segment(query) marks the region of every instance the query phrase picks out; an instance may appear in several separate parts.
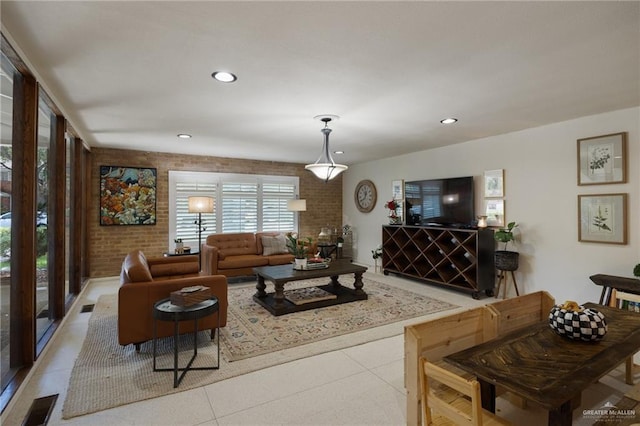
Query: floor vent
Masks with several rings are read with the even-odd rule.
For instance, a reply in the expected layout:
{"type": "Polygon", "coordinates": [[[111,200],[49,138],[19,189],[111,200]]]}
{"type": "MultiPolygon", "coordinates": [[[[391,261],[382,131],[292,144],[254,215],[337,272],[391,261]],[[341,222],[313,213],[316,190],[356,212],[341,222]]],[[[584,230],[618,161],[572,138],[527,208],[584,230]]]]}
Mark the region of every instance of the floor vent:
{"type": "Polygon", "coordinates": [[[48,422],[54,406],[58,398],[58,394],[56,394],[35,399],[32,404],[22,425],[23,426],[45,426],[48,422]]]}
{"type": "Polygon", "coordinates": [[[90,304],[86,305],[83,305],[80,311],[80,313],[93,312],[94,306],[95,308],[95,304],[90,304]]]}

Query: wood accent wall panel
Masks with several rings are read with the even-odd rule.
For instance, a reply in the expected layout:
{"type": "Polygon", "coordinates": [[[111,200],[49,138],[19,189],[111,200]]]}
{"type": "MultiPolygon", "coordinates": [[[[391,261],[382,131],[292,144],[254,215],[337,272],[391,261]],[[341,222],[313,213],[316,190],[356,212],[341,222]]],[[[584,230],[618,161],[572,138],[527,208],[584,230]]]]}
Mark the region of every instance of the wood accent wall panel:
{"type": "Polygon", "coordinates": [[[49,159],[49,186],[57,190],[49,191],[48,220],[48,250],[49,284],[49,301],[50,317],[55,320],[59,320],[64,316],[65,286],[65,227],[66,167],[65,122],[64,117],[57,115],[52,121],[50,154],[49,159]]]}
{"type": "Polygon", "coordinates": [[[12,138],[21,148],[13,150],[12,186],[14,193],[21,196],[12,197],[12,225],[17,238],[12,238],[11,311],[11,336],[20,336],[21,340],[20,344],[11,344],[11,352],[12,366],[31,366],[35,357],[35,313],[34,308],[36,275],[35,270],[36,255],[35,222],[36,189],[37,123],[37,83],[31,75],[14,77],[14,114],[12,138]]]}

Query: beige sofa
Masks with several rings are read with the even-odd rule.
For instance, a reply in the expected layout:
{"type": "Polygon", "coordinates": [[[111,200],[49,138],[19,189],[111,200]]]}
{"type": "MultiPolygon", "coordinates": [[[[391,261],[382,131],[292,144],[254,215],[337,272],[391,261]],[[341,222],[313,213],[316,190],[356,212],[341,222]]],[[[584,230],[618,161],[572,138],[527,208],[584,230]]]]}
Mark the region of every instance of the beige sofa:
{"type": "Polygon", "coordinates": [[[203,273],[210,275],[220,274],[229,277],[254,275],[253,271],[254,267],[292,263],[295,256],[288,253],[286,247],[285,232],[259,232],[257,233],[226,233],[209,235],[202,247],[202,265],[203,273]]]}

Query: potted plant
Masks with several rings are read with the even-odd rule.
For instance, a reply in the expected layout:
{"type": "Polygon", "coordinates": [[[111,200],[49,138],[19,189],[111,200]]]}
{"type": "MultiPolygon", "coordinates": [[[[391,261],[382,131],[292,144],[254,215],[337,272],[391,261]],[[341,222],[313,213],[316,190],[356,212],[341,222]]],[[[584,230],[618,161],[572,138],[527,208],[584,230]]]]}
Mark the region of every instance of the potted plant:
{"type": "Polygon", "coordinates": [[[295,259],[296,267],[300,269],[306,266],[307,260],[307,255],[308,249],[312,242],[312,238],[308,237],[305,239],[300,239],[297,233],[289,233],[285,236],[287,236],[286,246],[290,254],[294,255],[295,259]]]}
{"type": "Polygon", "coordinates": [[[636,265],[635,266],[633,270],[633,275],[639,278],[640,278],[640,263],[636,265]]]}
{"type": "Polygon", "coordinates": [[[500,243],[504,243],[504,250],[495,250],[495,265],[497,269],[504,271],[514,271],[518,269],[519,257],[519,253],[517,252],[507,250],[509,242],[514,241],[514,237],[513,230],[519,225],[515,222],[509,222],[506,228],[500,228],[494,235],[495,240],[500,243]]]}

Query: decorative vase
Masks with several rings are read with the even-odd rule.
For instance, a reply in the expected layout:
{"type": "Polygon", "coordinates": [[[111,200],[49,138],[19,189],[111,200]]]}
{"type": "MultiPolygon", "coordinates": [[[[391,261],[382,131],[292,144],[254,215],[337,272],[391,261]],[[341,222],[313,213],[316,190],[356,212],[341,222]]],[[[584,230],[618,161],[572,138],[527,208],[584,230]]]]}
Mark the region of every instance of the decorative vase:
{"type": "Polygon", "coordinates": [[[567,309],[560,305],[556,305],[551,310],[549,316],[549,323],[551,328],[558,334],[574,340],[593,341],[598,340],[603,338],[607,332],[607,326],[604,315],[600,312],[594,309],[580,306],[578,310],[567,309]]]}
{"type": "Polygon", "coordinates": [[[301,258],[303,259],[295,258],[295,265],[296,269],[304,269],[307,265],[307,258],[301,258]]]}
{"type": "Polygon", "coordinates": [[[389,224],[394,225],[401,224],[401,223],[400,216],[399,218],[394,210],[391,210],[389,216],[389,224]]]}

